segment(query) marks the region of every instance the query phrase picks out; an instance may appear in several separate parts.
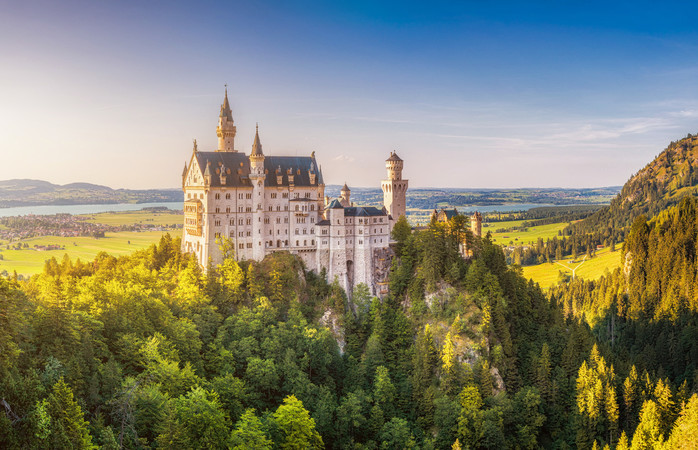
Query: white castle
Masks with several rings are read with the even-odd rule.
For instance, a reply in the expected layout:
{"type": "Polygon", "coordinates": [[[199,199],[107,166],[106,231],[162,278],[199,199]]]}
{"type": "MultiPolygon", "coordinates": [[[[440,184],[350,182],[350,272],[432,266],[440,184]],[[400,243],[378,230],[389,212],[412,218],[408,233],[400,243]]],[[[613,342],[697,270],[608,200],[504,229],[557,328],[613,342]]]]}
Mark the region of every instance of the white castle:
{"type": "Polygon", "coordinates": [[[268,253],[287,251],[300,257],[308,269],[320,273],[325,269],[329,281],[336,279],[349,294],[357,283],[365,283],[374,295],[387,293],[387,277],[392,253],[389,246],[392,227],[398,218],[405,215],[408,180],[402,179],[403,162],[393,151],[386,161],[387,179],[381,182],[384,198],[384,208],[354,206],[350,199],[350,190],[345,184],[338,199],[331,200],[325,196],[325,183],[314,152],[309,156],[269,156],[264,154],[257,128],[250,156],[234,149],[236,131],[226,90],[217,126],[218,148],[211,152],[198,151],[196,140],[189,164],[185,164],[182,180],[184,195],[184,227],[182,245],[184,251],[195,253],[201,267],[222,262],[220,246],[221,237],[229,238],[234,245],[236,259],[261,261],[268,253]]]}

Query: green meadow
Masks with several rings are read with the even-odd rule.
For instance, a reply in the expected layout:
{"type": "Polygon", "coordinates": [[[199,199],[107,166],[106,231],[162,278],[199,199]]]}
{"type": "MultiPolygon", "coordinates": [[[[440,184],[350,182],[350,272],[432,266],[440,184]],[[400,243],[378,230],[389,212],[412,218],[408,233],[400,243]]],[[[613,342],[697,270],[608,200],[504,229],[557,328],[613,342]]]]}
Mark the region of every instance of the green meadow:
{"type": "Polygon", "coordinates": [[[516,221],[493,222],[483,223],[482,232],[484,236],[488,232],[492,232],[492,239],[495,243],[506,246],[511,245],[526,245],[535,244],[538,238],[546,240],[558,236],[558,232],[564,229],[569,223],[563,222],[529,227],[524,231],[497,232],[494,230],[521,227],[523,220],[514,220],[516,221]]]}
{"type": "Polygon", "coordinates": [[[87,222],[98,223],[115,226],[134,224],[142,224],[164,226],[183,223],[183,215],[174,213],[168,210],[166,211],[137,211],[109,212],[79,216],[87,218],[87,222]]]}
{"type": "Polygon", "coordinates": [[[619,249],[622,248],[622,243],[616,245],[616,251],[613,252],[607,247],[598,251],[595,256],[590,259],[588,258],[582,263],[583,256],[577,258],[576,263],[569,263],[571,256],[562,260],[557,263],[544,263],[537,265],[523,267],[523,275],[527,278],[531,279],[545,289],[557,283],[560,271],[571,275],[574,268],[578,267],[574,276],[589,280],[597,279],[604,274],[606,270],[612,271],[621,265],[621,253],[619,249]]]}
{"type": "MultiPolygon", "coordinates": [[[[23,276],[32,275],[42,271],[46,260],[54,257],[60,262],[66,253],[72,260],[80,259],[84,262],[92,261],[99,252],[106,252],[115,256],[125,255],[140,249],[146,248],[152,244],[157,243],[164,234],[169,232],[173,237],[181,237],[181,229],[165,231],[150,231],[138,232],[132,231],[114,232],[106,232],[104,238],[44,236],[21,240],[22,244],[26,243],[29,247],[19,250],[7,249],[8,242],[0,240],[0,254],[2,258],[0,262],[0,272],[7,271],[9,275],[15,271],[23,276]],[[59,245],[65,249],[40,251],[34,249],[35,245],[43,246],[59,245]]],[[[85,215],[90,222],[116,226],[142,223],[157,226],[166,226],[183,223],[183,216],[169,211],[127,211],[125,212],[113,212],[85,215]]]]}
{"type": "MultiPolygon", "coordinates": [[[[6,242],[1,242],[0,253],[3,258],[0,262],[0,272],[6,270],[10,275],[16,270],[18,274],[29,275],[41,272],[46,260],[54,257],[60,262],[66,253],[73,260],[80,259],[84,262],[93,260],[98,253],[103,251],[115,256],[124,255],[149,246],[159,241],[165,231],[150,231],[146,232],[128,232],[106,233],[104,238],[43,236],[22,240],[30,247],[19,250],[6,250],[6,242]],[[65,246],[65,249],[56,250],[38,251],[34,249],[34,245],[56,245],[65,246]]],[[[181,235],[181,230],[169,231],[173,237],[181,235]]]]}

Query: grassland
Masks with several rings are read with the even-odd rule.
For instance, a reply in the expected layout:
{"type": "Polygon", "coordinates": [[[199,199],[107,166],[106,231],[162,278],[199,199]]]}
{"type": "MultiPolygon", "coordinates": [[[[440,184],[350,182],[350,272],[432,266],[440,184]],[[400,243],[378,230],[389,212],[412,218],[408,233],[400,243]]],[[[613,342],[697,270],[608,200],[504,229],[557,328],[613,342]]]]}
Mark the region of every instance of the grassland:
{"type": "MultiPolygon", "coordinates": [[[[575,273],[576,277],[590,280],[598,278],[604,274],[606,270],[611,271],[620,266],[621,260],[620,252],[617,250],[612,253],[608,247],[598,251],[594,257],[586,260],[581,264],[583,257],[579,257],[575,263],[569,263],[571,257],[561,260],[560,264],[556,263],[544,263],[537,265],[523,267],[523,275],[527,278],[531,279],[535,282],[539,283],[542,288],[547,288],[554,284],[558,281],[560,270],[571,275],[574,268],[578,267],[575,273]]],[[[617,244],[615,249],[620,249],[623,244],[617,244]]]]}
{"type": "Polygon", "coordinates": [[[142,223],[148,225],[165,226],[183,223],[183,215],[175,213],[169,210],[165,211],[144,211],[139,211],[109,212],[104,213],[84,215],[80,217],[86,217],[88,222],[105,224],[106,225],[117,226],[142,223]]]}
{"type": "MultiPolygon", "coordinates": [[[[7,242],[0,241],[0,254],[3,258],[0,262],[0,272],[6,271],[11,275],[15,270],[19,274],[27,276],[41,272],[46,260],[54,257],[60,261],[66,253],[72,260],[92,261],[98,253],[103,251],[116,256],[125,255],[137,250],[145,248],[159,241],[162,235],[169,232],[173,237],[181,236],[181,229],[169,229],[165,231],[134,231],[106,232],[104,238],[44,236],[31,238],[20,241],[29,247],[19,250],[7,249],[7,242]],[[40,251],[34,249],[35,245],[41,246],[58,245],[65,249],[40,251]]],[[[128,225],[141,223],[155,226],[166,227],[183,222],[183,216],[169,211],[129,211],[125,212],[92,214],[85,216],[91,222],[114,226],[128,225]]]]}
{"type": "Polygon", "coordinates": [[[511,245],[528,245],[535,244],[538,238],[545,240],[558,236],[558,232],[565,228],[569,223],[563,222],[529,227],[524,231],[495,232],[495,230],[521,227],[523,220],[518,220],[514,221],[494,222],[483,224],[482,231],[484,236],[488,231],[492,233],[492,238],[495,243],[506,246],[511,245]]]}

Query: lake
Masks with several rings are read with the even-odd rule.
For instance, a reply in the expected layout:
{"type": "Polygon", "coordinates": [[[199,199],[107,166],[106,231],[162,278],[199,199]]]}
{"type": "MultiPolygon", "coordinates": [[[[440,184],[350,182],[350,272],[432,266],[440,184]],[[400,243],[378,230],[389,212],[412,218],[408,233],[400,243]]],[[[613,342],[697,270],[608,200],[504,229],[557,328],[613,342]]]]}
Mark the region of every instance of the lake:
{"type": "MultiPolygon", "coordinates": [[[[166,207],[173,210],[182,210],[182,202],[155,202],[154,203],[120,204],[67,205],[53,205],[31,206],[4,208],[0,208],[0,217],[19,216],[31,214],[40,215],[49,215],[66,213],[74,215],[87,214],[91,214],[114,211],[135,211],[151,207],[166,207]]],[[[524,211],[537,207],[552,206],[556,206],[551,204],[525,204],[520,204],[491,205],[483,206],[457,207],[458,211],[465,213],[469,213],[477,211],[482,212],[501,212],[524,211]]]]}
{"type": "Polygon", "coordinates": [[[114,211],[136,211],[144,208],[157,207],[166,207],[170,209],[178,210],[182,210],[182,202],[156,202],[152,203],[122,204],[103,204],[81,205],[49,205],[0,208],[0,217],[19,216],[31,214],[40,215],[48,215],[68,213],[74,215],[87,214],[91,214],[114,211]]]}

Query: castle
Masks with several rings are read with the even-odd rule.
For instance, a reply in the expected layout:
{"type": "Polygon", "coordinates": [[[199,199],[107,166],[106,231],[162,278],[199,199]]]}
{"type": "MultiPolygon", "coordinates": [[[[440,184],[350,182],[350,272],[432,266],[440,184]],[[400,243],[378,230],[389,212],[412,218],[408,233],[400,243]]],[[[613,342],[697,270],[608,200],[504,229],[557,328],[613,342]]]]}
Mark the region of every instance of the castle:
{"type": "Polygon", "coordinates": [[[199,151],[195,140],[192,155],[182,174],[182,186],[184,193],[184,225],[182,243],[183,251],[194,253],[201,267],[221,262],[220,238],[229,238],[235,249],[235,259],[260,261],[268,254],[279,251],[287,251],[300,257],[308,269],[320,273],[324,269],[330,282],[336,279],[349,294],[357,283],[365,283],[374,296],[387,292],[387,275],[391,261],[390,234],[395,221],[406,213],[406,195],[408,180],[402,179],[403,162],[394,151],[386,161],[387,179],[381,182],[384,198],[384,208],[357,206],[350,201],[351,191],[345,184],[338,199],[325,198],[325,183],[314,152],[309,156],[273,156],[264,154],[257,126],[253,145],[249,156],[233,147],[236,130],[226,90],[217,126],[218,148],[210,152],[199,151]]]}

